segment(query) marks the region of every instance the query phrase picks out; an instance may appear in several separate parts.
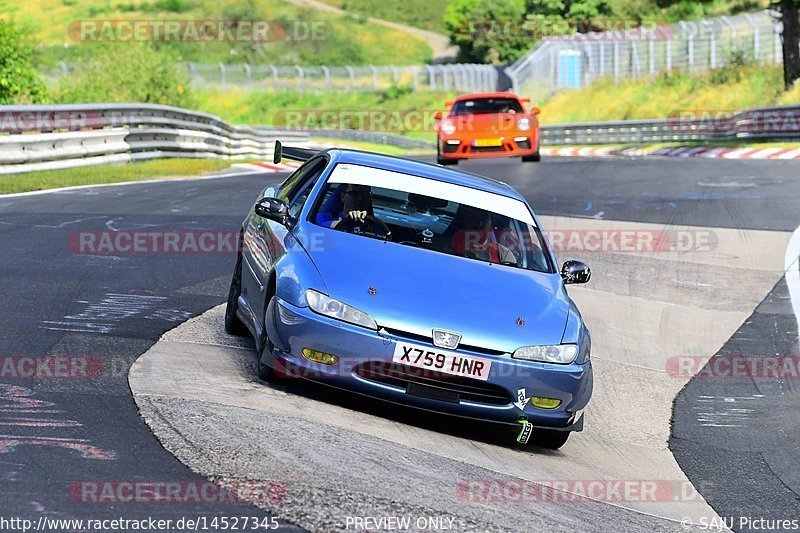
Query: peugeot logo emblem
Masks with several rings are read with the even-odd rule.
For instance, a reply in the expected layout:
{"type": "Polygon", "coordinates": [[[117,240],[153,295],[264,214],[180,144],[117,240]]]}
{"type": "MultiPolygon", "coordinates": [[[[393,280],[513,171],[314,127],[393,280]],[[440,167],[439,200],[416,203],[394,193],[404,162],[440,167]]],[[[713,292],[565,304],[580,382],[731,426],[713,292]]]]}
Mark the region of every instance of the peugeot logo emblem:
{"type": "Polygon", "coordinates": [[[438,329],[433,329],[433,344],[438,347],[453,350],[457,348],[461,339],[461,335],[457,333],[438,329]]]}

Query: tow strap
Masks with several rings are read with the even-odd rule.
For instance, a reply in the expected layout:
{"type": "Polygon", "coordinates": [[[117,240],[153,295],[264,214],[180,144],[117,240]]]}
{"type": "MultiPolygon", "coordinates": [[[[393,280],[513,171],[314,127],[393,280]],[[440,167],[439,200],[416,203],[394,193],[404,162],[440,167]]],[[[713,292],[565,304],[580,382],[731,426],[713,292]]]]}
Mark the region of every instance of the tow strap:
{"type": "Polygon", "coordinates": [[[518,422],[522,426],[519,434],[516,439],[518,443],[523,444],[527,444],[532,433],[533,426],[525,417],[519,417],[518,422]]]}

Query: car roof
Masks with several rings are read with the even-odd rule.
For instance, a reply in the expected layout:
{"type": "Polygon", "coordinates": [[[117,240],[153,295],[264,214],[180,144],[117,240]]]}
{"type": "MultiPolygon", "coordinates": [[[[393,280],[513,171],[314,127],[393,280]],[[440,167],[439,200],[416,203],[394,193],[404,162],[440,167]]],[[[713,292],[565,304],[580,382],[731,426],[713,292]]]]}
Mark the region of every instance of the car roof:
{"type": "Polygon", "coordinates": [[[426,178],[467,187],[516,199],[525,202],[524,198],[512,187],[498,180],[458,170],[443,167],[439,165],[387,155],[351,149],[335,148],[326,150],[332,157],[332,162],[357,164],[391,171],[400,172],[426,178]]]}
{"type": "Polygon", "coordinates": [[[513,93],[509,92],[488,92],[484,93],[476,93],[461,95],[452,100],[455,101],[459,101],[482,98],[510,98],[520,100],[519,96],[513,93]]]}

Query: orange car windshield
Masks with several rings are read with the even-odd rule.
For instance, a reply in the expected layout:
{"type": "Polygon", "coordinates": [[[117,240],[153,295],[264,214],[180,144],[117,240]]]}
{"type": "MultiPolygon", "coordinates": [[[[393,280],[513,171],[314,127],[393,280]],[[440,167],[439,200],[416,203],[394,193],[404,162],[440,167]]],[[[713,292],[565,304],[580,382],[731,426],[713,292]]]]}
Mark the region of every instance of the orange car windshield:
{"type": "Polygon", "coordinates": [[[520,114],[525,112],[518,100],[514,98],[477,98],[475,99],[462,100],[455,102],[452,109],[451,116],[456,116],[476,114],[496,114],[511,113],[520,114]]]}

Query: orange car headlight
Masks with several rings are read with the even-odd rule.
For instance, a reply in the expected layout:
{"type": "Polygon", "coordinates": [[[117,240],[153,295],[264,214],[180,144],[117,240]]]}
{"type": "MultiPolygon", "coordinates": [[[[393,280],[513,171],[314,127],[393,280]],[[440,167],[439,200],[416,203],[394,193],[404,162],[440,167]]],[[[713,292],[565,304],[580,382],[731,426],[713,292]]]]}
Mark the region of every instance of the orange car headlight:
{"type": "Polygon", "coordinates": [[[529,130],[531,126],[531,122],[529,118],[525,117],[523,117],[518,120],[518,126],[519,130],[525,131],[529,130]]]}
{"type": "Polygon", "coordinates": [[[447,135],[453,135],[456,131],[456,124],[451,120],[447,119],[441,122],[441,131],[447,135]]]}

